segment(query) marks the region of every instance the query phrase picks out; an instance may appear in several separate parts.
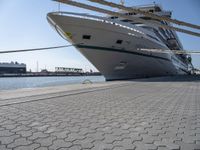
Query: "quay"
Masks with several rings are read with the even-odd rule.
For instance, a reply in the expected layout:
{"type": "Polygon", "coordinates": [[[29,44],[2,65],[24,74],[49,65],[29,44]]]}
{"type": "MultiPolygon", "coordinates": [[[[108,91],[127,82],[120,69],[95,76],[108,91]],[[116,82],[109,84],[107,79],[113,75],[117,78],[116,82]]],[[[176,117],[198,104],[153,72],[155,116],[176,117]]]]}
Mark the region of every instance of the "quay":
{"type": "Polygon", "coordinates": [[[119,81],[100,83],[73,85],[69,85],[30,89],[23,89],[8,91],[0,91],[0,150],[94,150],[200,150],[200,76],[179,76],[177,77],[153,78],[128,81],[119,81]]]}

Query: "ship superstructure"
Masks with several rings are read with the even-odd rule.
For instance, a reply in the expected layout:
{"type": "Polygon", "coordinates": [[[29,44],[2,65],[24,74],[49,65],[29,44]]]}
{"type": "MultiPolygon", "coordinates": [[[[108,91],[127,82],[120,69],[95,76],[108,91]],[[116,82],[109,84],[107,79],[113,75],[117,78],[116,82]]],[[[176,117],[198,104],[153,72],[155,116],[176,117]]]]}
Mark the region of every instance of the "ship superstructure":
{"type": "MultiPolygon", "coordinates": [[[[175,31],[141,23],[136,20],[134,21],[122,17],[109,15],[109,16],[102,17],[83,13],[63,12],[53,12],[46,15],[49,22],[61,36],[65,38],[77,48],[100,72],[105,76],[106,80],[127,79],[146,77],[157,76],[188,74],[192,67],[191,60],[191,56],[185,53],[179,54],[174,53],[173,50],[178,50],[182,51],[183,47],[175,31]],[[158,49],[162,51],[161,53],[141,50],[143,49],[158,49]],[[170,52],[164,52],[170,50],[170,52]]],[[[139,6],[138,9],[162,16],[169,17],[173,14],[169,11],[164,11],[161,6],[154,4],[153,5],[139,6]]],[[[165,25],[171,25],[170,23],[150,18],[143,15],[125,11],[117,12],[125,16],[131,16],[140,19],[165,25]]]]}

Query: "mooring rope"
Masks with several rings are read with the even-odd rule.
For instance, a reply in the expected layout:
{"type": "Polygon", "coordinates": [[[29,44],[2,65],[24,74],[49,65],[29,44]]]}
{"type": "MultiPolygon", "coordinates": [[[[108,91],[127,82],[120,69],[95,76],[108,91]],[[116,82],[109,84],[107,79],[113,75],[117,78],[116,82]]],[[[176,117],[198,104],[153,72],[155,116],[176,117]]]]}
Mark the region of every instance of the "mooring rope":
{"type": "MultiPolygon", "coordinates": [[[[70,47],[75,46],[80,44],[72,44],[70,45],[63,45],[59,46],[45,47],[35,48],[23,49],[11,50],[1,51],[0,49],[0,54],[13,53],[25,52],[36,51],[41,51],[46,50],[57,49],[70,47]]],[[[170,50],[158,49],[153,49],[141,48],[136,49],[139,51],[160,53],[170,53],[181,54],[179,55],[184,54],[198,54],[199,56],[200,52],[200,51],[192,51],[186,50],[188,51],[184,50],[172,50],[168,49],[170,50]]]]}
{"type": "Polygon", "coordinates": [[[69,45],[63,45],[59,46],[45,47],[35,48],[27,49],[23,49],[11,50],[1,51],[0,49],[0,54],[11,53],[25,52],[34,51],[40,51],[54,49],[66,48],[67,47],[76,46],[73,44],[69,45]]]}

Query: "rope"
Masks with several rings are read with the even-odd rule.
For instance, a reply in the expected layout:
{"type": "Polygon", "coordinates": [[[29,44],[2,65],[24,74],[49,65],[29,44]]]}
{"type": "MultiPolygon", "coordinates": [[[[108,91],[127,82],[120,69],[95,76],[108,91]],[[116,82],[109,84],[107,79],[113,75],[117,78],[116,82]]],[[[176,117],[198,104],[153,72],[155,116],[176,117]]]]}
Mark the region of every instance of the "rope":
{"type": "MultiPolygon", "coordinates": [[[[58,49],[63,48],[70,47],[78,45],[79,44],[73,44],[69,45],[64,45],[60,46],[48,47],[37,48],[31,49],[24,49],[12,50],[0,51],[0,54],[13,53],[25,52],[36,51],[41,51],[45,50],[58,49]]],[[[200,51],[182,50],[172,50],[156,49],[149,49],[143,48],[139,48],[136,50],[143,51],[151,52],[162,53],[169,53],[184,54],[200,54],[200,51]]]]}
{"type": "Polygon", "coordinates": [[[11,53],[25,52],[34,51],[40,51],[54,49],[66,48],[67,47],[76,46],[73,44],[69,45],[64,45],[60,46],[48,47],[37,48],[29,49],[24,49],[18,50],[20,49],[16,50],[12,50],[0,51],[0,54],[11,53]]]}

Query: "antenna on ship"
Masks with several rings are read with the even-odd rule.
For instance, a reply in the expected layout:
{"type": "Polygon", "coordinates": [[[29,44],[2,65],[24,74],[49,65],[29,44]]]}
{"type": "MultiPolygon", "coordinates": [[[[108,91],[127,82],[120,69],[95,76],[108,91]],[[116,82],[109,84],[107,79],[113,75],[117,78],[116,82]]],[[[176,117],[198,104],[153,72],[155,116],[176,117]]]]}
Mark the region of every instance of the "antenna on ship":
{"type": "Polygon", "coordinates": [[[60,13],[60,2],[58,2],[58,10],[60,13]]]}
{"type": "Polygon", "coordinates": [[[125,0],[120,0],[120,4],[124,6],[125,2],[125,0]]]}

